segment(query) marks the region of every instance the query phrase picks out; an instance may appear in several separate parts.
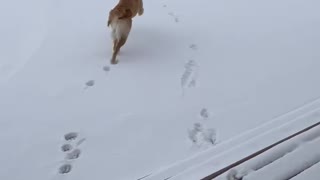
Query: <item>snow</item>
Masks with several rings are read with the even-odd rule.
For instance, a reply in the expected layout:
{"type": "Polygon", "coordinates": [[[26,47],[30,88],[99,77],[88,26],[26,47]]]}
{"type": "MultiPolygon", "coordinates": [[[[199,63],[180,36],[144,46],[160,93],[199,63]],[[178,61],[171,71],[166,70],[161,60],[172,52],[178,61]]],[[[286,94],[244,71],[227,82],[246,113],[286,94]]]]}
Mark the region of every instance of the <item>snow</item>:
{"type": "Polygon", "coordinates": [[[3,146],[0,150],[0,178],[13,180],[28,179],[40,180],[47,179],[115,179],[119,180],[136,179],[150,174],[149,179],[157,180],[157,175],[176,175],[189,168],[194,161],[198,165],[211,158],[213,153],[222,156],[216,167],[207,166],[199,175],[203,175],[273,141],[313,123],[319,120],[315,114],[320,106],[317,100],[320,95],[319,75],[320,21],[319,2],[315,0],[285,0],[280,2],[275,0],[261,2],[250,0],[240,1],[174,0],[168,1],[149,0],[144,2],[145,15],[135,18],[129,40],[119,55],[120,63],[114,66],[110,65],[111,49],[110,31],[106,26],[108,11],[116,4],[116,0],[109,1],[97,0],[88,1],[80,0],[33,0],[27,1],[16,0],[1,2],[0,17],[0,141],[3,146]],[[214,133],[215,144],[205,143],[193,144],[187,132],[197,123],[214,133]],[[248,141],[257,145],[242,150],[228,158],[222,158],[223,153],[248,141]],[[249,137],[256,137],[287,124],[288,129],[271,137],[263,136],[264,141],[258,142],[249,137]],[[77,137],[66,140],[64,135],[75,132],[77,137]],[[62,150],[66,144],[72,145],[72,149],[68,151],[62,150]],[[297,118],[303,114],[311,118],[297,118]],[[285,117],[280,116],[289,112],[285,117]]]}
{"type": "Polygon", "coordinates": [[[304,171],[300,174],[295,177],[292,178],[292,180],[317,180],[319,177],[320,164],[318,162],[317,164],[311,167],[305,171],[304,171]]]}
{"type": "Polygon", "coordinates": [[[318,152],[314,150],[317,149],[320,133],[320,127],[316,127],[304,133],[276,146],[253,159],[246,162],[238,166],[228,173],[217,179],[223,179],[227,176],[233,173],[236,177],[240,178],[244,177],[244,179],[262,179],[267,178],[276,180],[277,179],[289,179],[293,175],[297,174],[302,170],[319,161],[318,152]],[[271,172],[272,175],[266,175],[271,172]],[[306,156],[303,154],[309,154],[306,156]]]}
{"type": "Polygon", "coordinates": [[[259,179],[263,180],[270,179],[276,180],[289,179],[294,175],[298,174],[304,170],[319,162],[320,160],[320,151],[319,153],[320,145],[320,138],[313,141],[307,143],[303,146],[292,152],[283,157],[258,171],[250,173],[242,179],[247,180],[252,180],[259,179]]]}
{"type": "MultiPolygon", "coordinates": [[[[177,163],[150,176],[150,179],[164,179],[170,177],[174,180],[187,180],[200,179],[227,166],[264,148],[272,144],[301,130],[299,127],[306,127],[308,123],[310,125],[319,121],[320,115],[319,117],[320,109],[312,109],[318,106],[320,102],[319,100],[309,105],[302,107],[283,116],[266,125],[259,127],[252,131],[217,145],[217,146],[183,161],[177,163]],[[278,124],[277,128],[273,128],[266,131],[268,127],[274,127],[278,124]],[[279,124],[284,121],[288,121],[282,125],[279,124]],[[291,118],[295,116],[298,118],[288,119],[286,118],[291,118]]],[[[303,142],[311,141],[319,136],[319,128],[312,130],[311,133],[298,138],[292,142],[276,148],[276,153],[271,152],[271,154],[267,153],[257,160],[255,160],[249,164],[245,164],[244,167],[241,166],[235,170],[241,175],[244,175],[252,169],[256,169],[260,166],[266,163],[265,161],[274,159],[289,151],[294,149],[303,142]]],[[[227,175],[221,177],[222,179],[227,175]]]]}

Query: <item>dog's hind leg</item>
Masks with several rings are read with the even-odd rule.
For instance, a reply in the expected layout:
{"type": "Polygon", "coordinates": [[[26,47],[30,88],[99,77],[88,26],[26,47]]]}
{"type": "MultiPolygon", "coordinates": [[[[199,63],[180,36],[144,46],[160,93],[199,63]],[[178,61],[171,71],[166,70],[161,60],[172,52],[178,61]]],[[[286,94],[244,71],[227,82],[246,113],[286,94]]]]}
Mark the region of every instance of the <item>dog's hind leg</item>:
{"type": "Polygon", "coordinates": [[[114,50],[111,61],[111,64],[117,64],[117,62],[116,58],[119,52],[121,47],[126,43],[127,37],[128,36],[123,36],[125,37],[121,37],[119,41],[118,40],[114,47],[114,50]]]}
{"type": "Polygon", "coordinates": [[[127,20],[121,22],[124,24],[121,24],[121,26],[117,28],[116,32],[116,37],[114,42],[113,53],[111,60],[111,64],[117,64],[117,62],[116,58],[121,48],[126,42],[130,32],[132,25],[132,20],[130,19],[125,19],[127,20]]]}

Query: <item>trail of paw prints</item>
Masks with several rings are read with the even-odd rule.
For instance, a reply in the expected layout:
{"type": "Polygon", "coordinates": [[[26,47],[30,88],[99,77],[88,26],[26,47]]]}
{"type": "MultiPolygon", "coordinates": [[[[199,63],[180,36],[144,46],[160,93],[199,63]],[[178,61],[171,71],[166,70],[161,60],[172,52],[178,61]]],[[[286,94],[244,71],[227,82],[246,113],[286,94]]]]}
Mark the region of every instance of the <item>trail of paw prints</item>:
{"type": "MultiPolygon", "coordinates": [[[[173,18],[173,20],[177,23],[181,22],[180,21],[180,19],[178,15],[177,15],[173,12],[169,12],[168,15],[173,18]]],[[[162,7],[165,8],[169,7],[166,5],[168,4],[163,3],[162,7]]]]}
{"type": "Polygon", "coordinates": [[[194,123],[193,128],[188,130],[188,136],[190,140],[191,140],[193,144],[200,146],[215,145],[216,141],[216,133],[215,129],[206,127],[201,123],[194,123]]]}
{"type": "Polygon", "coordinates": [[[84,137],[80,138],[79,135],[79,133],[75,132],[69,132],[64,135],[64,142],[60,148],[62,153],[64,153],[64,158],[62,162],[62,164],[58,169],[58,173],[61,174],[67,174],[71,172],[73,168],[73,163],[81,156],[81,152],[80,145],[86,140],[84,137]]]}
{"type": "MultiPolygon", "coordinates": [[[[208,126],[204,124],[206,123],[202,121],[201,122],[193,124],[193,128],[188,130],[188,136],[192,143],[200,147],[200,146],[215,145],[217,140],[217,134],[215,129],[214,128],[206,127],[208,126]]],[[[210,118],[208,110],[206,108],[202,108],[199,114],[201,119],[204,120],[208,120],[206,119],[210,118]]]]}
{"type": "MultiPolygon", "coordinates": [[[[84,90],[89,89],[87,88],[92,88],[94,85],[95,87],[96,81],[92,79],[87,81],[84,83],[84,90]]],[[[102,70],[104,71],[107,76],[109,74],[111,70],[110,66],[106,66],[108,65],[104,66],[103,66],[102,70]]]]}
{"type": "MultiPolygon", "coordinates": [[[[199,67],[195,60],[190,60],[185,64],[184,68],[185,68],[183,75],[182,73],[181,81],[181,85],[183,92],[183,97],[185,93],[185,89],[188,88],[196,87],[198,75],[199,69],[199,67]]],[[[196,51],[198,50],[198,45],[193,43],[188,46],[191,50],[196,51]]]]}
{"type": "Polygon", "coordinates": [[[193,60],[189,60],[185,65],[184,67],[184,71],[181,77],[181,86],[184,94],[185,89],[187,88],[191,88],[196,86],[198,73],[198,67],[197,63],[193,60]]]}

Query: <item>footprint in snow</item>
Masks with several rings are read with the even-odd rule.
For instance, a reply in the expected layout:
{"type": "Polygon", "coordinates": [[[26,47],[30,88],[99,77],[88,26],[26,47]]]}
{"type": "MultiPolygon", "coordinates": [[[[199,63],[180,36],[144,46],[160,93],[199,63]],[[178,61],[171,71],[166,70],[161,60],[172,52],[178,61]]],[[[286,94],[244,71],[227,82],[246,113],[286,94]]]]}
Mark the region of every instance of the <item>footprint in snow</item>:
{"type": "Polygon", "coordinates": [[[94,86],[95,85],[95,81],[94,80],[90,80],[86,82],[85,85],[84,89],[86,90],[87,89],[94,86]]]}
{"type": "Polygon", "coordinates": [[[69,132],[64,135],[64,139],[69,143],[66,143],[61,146],[61,150],[64,152],[70,151],[71,150],[75,147],[77,147],[81,145],[86,139],[85,137],[79,138],[79,134],[76,132],[69,132]]]}
{"type": "Polygon", "coordinates": [[[203,108],[200,112],[200,116],[204,119],[208,119],[209,117],[209,113],[207,109],[205,108],[203,108]]]}
{"type": "Polygon", "coordinates": [[[80,149],[74,149],[74,150],[67,154],[66,153],[66,157],[64,157],[68,160],[78,159],[80,157],[81,151],[80,149]]]}
{"type": "Polygon", "coordinates": [[[104,66],[103,69],[103,71],[108,72],[110,71],[110,67],[108,66],[104,66]]]}
{"type": "Polygon", "coordinates": [[[192,44],[188,46],[190,47],[189,48],[195,51],[198,50],[198,46],[196,44],[192,44]]]}
{"type": "Polygon", "coordinates": [[[95,81],[94,80],[90,80],[85,83],[87,87],[91,87],[95,85],[95,81]]]}
{"type": "Polygon", "coordinates": [[[64,135],[64,139],[67,141],[74,140],[78,137],[78,133],[74,132],[70,132],[64,135]]]}
{"type": "Polygon", "coordinates": [[[64,140],[65,138],[66,143],[61,146],[61,151],[65,153],[65,157],[63,161],[64,162],[58,169],[58,173],[61,174],[66,174],[72,171],[72,164],[73,163],[77,162],[75,160],[79,158],[81,154],[81,150],[82,149],[78,148],[86,139],[87,138],[79,138],[79,133],[75,132],[69,132],[64,135],[64,140]]]}
{"type": "Polygon", "coordinates": [[[183,75],[182,73],[181,82],[181,86],[184,90],[187,87],[191,88],[196,86],[196,82],[198,74],[198,67],[197,63],[193,60],[189,60],[185,65],[184,67],[185,69],[183,75]]]}
{"type": "Polygon", "coordinates": [[[65,144],[61,146],[61,149],[63,152],[67,152],[72,150],[73,148],[71,144],[65,144]]]}
{"type": "Polygon", "coordinates": [[[62,164],[64,165],[60,166],[58,170],[60,174],[64,174],[69,173],[72,169],[72,165],[70,164],[62,164]]]}
{"type": "Polygon", "coordinates": [[[174,21],[177,23],[181,22],[180,21],[179,17],[172,12],[168,13],[168,15],[172,17],[173,17],[174,21]]]}

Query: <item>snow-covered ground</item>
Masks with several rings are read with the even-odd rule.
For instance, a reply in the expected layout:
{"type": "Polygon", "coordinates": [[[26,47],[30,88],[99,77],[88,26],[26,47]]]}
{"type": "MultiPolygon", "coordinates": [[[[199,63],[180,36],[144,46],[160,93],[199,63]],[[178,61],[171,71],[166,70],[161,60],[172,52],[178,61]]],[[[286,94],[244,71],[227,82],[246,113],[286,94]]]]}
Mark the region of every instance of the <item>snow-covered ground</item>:
{"type": "MultiPolygon", "coordinates": [[[[240,165],[221,176],[216,180],[224,180],[227,176],[231,177],[242,178],[247,180],[264,179],[281,180],[285,179],[289,179],[307,169],[320,161],[320,154],[319,152],[320,148],[319,144],[320,138],[320,127],[315,127],[310,130],[284,142],[267,151],[262,154],[240,165]]],[[[317,180],[320,176],[318,174],[317,180]]]]}
{"type": "MultiPolygon", "coordinates": [[[[319,105],[320,101],[318,100],[275,119],[263,125],[234,138],[225,141],[219,144],[214,148],[209,149],[199,154],[174,164],[149,176],[150,179],[165,179],[169,177],[173,180],[191,180],[200,179],[254,153],[299,131],[307,124],[312,124],[319,121],[320,115],[319,105]]],[[[233,168],[230,173],[225,173],[219,180],[225,179],[229,174],[233,174],[234,170],[239,178],[249,172],[261,168],[272,161],[277,159],[300,146],[304,146],[308,142],[317,138],[320,136],[319,128],[315,128],[309,133],[303,134],[292,140],[275,147],[262,155],[234,169],[233,168]]],[[[318,149],[314,149],[316,154],[318,149]]]]}
{"type": "MultiPolygon", "coordinates": [[[[211,158],[213,153],[220,154],[256,136],[266,133],[271,129],[292,123],[284,132],[262,142],[256,141],[257,146],[242,149],[238,155],[243,155],[319,120],[316,113],[319,107],[320,86],[318,82],[320,75],[320,13],[318,9],[320,2],[316,0],[253,1],[219,0],[215,1],[201,0],[144,0],[145,14],[136,18],[129,39],[119,56],[120,62],[114,66],[110,65],[111,49],[110,31],[106,26],[108,12],[118,1],[94,0],[41,0],[14,0],[1,3],[0,7],[0,84],[0,175],[0,179],[16,180],[71,179],[78,180],[95,179],[132,180],[151,174],[148,178],[154,180],[163,175],[176,175],[187,169],[186,165],[199,164],[211,158]],[[297,117],[312,114],[311,118],[303,118],[297,122],[297,117]],[[65,138],[71,131],[74,139],[65,138]],[[69,171],[69,173],[61,175],[59,171],[69,171]]],[[[222,166],[237,157],[221,159],[218,165],[222,166]]]]}
{"type": "Polygon", "coordinates": [[[261,170],[254,172],[250,173],[242,179],[247,180],[254,180],[258,179],[265,180],[270,180],[268,179],[277,180],[290,179],[295,175],[312,166],[320,161],[320,151],[319,153],[320,145],[320,140],[318,139],[306,144],[291,153],[280,159],[272,163],[261,170]]]}
{"type": "Polygon", "coordinates": [[[292,180],[315,180],[319,178],[320,163],[316,163],[318,164],[314,165],[310,168],[300,174],[295,177],[292,178],[292,180]]]}

